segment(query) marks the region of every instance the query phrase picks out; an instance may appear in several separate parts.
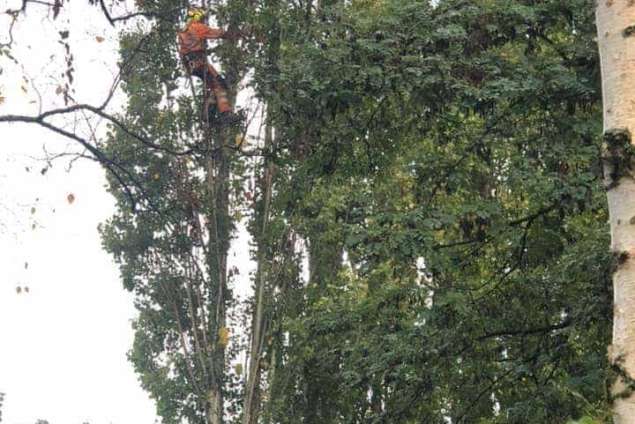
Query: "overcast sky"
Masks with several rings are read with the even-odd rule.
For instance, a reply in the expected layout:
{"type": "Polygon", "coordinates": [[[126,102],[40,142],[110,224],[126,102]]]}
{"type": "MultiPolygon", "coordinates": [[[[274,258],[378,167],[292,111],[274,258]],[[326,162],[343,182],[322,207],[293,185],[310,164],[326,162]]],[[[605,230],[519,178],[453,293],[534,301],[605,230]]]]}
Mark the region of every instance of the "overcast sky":
{"type": "MultiPolygon", "coordinates": [[[[44,164],[31,158],[43,156],[43,146],[52,151],[64,151],[69,142],[36,126],[0,124],[0,392],[6,393],[3,411],[3,424],[32,424],[38,419],[47,419],[52,424],[80,424],[88,420],[91,424],[151,424],[155,421],[154,404],[142,390],[132,369],[125,356],[132,343],[131,319],[135,314],[131,297],[122,289],[117,269],[110,256],[101,250],[97,226],[114,212],[114,202],[104,189],[104,171],[90,162],[77,162],[69,173],[59,161],[44,177],[39,173],[44,164]],[[71,205],[67,199],[73,193],[75,200],[71,205]]],[[[62,105],[61,98],[55,95],[64,56],[64,49],[58,42],[57,30],[70,29],[70,41],[75,60],[77,101],[96,104],[103,99],[111,81],[116,57],[116,31],[108,27],[98,8],[90,7],[85,2],[72,2],[71,27],[62,18],[54,25],[40,13],[44,9],[30,4],[26,24],[15,27],[15,54],[21,61],[21,67],[9,64],[6,59],[0,58],[4,72],[0,76],[0,89],[5,99],[0,106],[0,114],[36,114],[39,106],[38,96],[32,85],[38,88],[44,99],[44,109],[62,105]],[[23,72],[33,79],[33,84],[22,81],[23,72]],[[106,39],[102,42],[96,41],[98,36],[106,39]]],[[[21,5],[19,0],[0,0],[0,10],[21,5]]],[[[4,31],[7,22],[4,15],[0,20],[0,29],[4,31]]]]}

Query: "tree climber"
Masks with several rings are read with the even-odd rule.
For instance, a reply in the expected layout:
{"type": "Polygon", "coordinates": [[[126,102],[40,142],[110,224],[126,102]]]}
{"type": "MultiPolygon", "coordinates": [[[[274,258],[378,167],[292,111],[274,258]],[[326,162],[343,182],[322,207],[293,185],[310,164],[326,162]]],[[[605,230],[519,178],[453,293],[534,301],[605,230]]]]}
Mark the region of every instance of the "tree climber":
{"type": "Polygon", "coordinates": [[[219,28],[211,28],[203,22],[207,14],[203,9],[193,8],[188,11],[188,18],[185,28],[178,33],[179,49],[179,54],[188,74],[195,76],[203,80],[208,90],[208,95],[213,94],[216,101],[216,107],[221,116],[221,122],[225,124],[233,124],[240,120],[239,116],[233,113],[233,109],[227,94],[227,86],[224,80],[212,65],[208,63],[206,49],[206,39],[228,39],[235,38],[235,34],[230,33],[219,28]]]}

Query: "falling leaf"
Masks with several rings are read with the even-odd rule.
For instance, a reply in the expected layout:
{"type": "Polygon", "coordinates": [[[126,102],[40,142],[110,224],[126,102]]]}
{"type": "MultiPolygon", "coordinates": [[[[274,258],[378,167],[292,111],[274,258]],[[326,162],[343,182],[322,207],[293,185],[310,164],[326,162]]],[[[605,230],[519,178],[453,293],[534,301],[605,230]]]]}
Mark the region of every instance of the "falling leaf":
{"type": "Polygon", "coordinates": [[[18,286],[17,288],[16,286],[16,293],[19,294],[22,292],[22,288],[18,286]]]}
{"type": "Polygon", "coordinates": [[[234,370],[235,372],[238,376],[242,375],[243,369],[243,367],[241,363],[237,363],[236,365],[235,363],[234,370]]]}
{"type": "Polygon", "coordinates": [[[26,269],[28,269],[28,265],[29,266],[28,262],[25,262],[24,267],[26,269]]]}
{"type": "Polygon", "coordinates": [[[28,92],[27,88],[23,85],[21,85],[21,89],[24,93],[28,93],[28,92]]]}
{"type": "Polygon", "coordinates": [[[100,36],[96,36],[95,38],[98,43],[103,43],[101,42],[105,41],[105,38],[100,36]]]}
{"type": "Polygon", "coordinates": [[[74,200],[75,202],[75,198],[74,194],[70,193],[69,195],[68,193],[67,200],[69,204],[73,204],[74,200]]]}
{"type": "Polygon", "coordinates": [[[35,214],[36,210],[36,208],[34,207],[32,207],[30,212],[32,213],[30,214],[35,214]]]}
{"type": "Polygon", "coordinates": [[[155,175],[154,173],[154,178],[155,180],[159,180],[160,178],[160,174],[156,173],[155,175]]]}
{"type": "Polygon", "coordinates": [[[229,331],[227,327],[221,327],[219,330],[218,334],[219,344],[224,347],[228,346],[229,340],[229,331]]]}
{"type": "Polygon", "coordinates": [[[4,103],[6,99],[5,97],[1,96],[0,97],[0,105],[4,103]]]}
{"type": "Polygon", "coordinates": [[[64,90],[62,86],[58,86],[56,89],[55,93],[58,95],[63,93],[64,90]]]}
{"type": "Polygon", "coordinates": [[[28,293],[30,292],[30,290],[28,286],[25,286],[24,289],[25,292],[28,293]]]}

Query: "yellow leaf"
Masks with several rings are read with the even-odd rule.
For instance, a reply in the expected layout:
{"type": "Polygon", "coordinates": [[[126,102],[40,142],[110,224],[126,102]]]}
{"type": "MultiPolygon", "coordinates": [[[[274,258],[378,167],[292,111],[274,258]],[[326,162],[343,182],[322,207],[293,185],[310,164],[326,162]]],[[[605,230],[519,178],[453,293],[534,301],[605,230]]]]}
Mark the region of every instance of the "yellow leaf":
{"type": "Polygon", "coordinates": [[[68,193],[67,200],[70,205],[71,204],[75,201],[75,197],[74,194],[70,193],[69,195],[68,193]]]}
{"type": "Polygon", "coordinates": [[[105,38],[100,36],[96,36],[95,38],[98,43],[103,43],[101,42],[105,41],[105,38]]]}
{"type": "Polygon", "coordinates": [[[4,103],[6,99],[5,97],[1,96],[0,97],[0,105],[4,103]]]}
{"type": "Polygon", "coordinates": [[[225,327],[221,327],[219,330],[218,334],[219,344],[224,347],[228,345],[229,341],[229,334],[230,336],[229,330],[225,327]]]}
{"type": "Polygon", "coordinates": [[[243,367],[241,363],[237,363],[236,365],[235,363],[234,370],[235,372],[238,376],[242,375],[243,369],[243,367]]]}
{"type": "Polygon", "coordinates": [[[235,138],[235,142],[236,146],[240,147],[243,144],[244,140],[244,139],[241,134],[237,134],[235,138]]]}
{"type": "Polygon", "coordinates": [[[154,173],[154,178],[155,180],[159,180],[160,178],[160,174],[156,173],[155,175],[154,173]]]}

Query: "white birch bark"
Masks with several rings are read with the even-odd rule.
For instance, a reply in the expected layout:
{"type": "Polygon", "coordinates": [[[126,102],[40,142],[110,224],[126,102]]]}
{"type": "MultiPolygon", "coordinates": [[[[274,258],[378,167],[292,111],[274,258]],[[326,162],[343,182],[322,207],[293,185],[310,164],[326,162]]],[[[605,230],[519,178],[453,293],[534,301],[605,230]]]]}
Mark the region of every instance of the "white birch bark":
{"type": "MultiPolygon", "coordinates": [[[[629,29],[635,25],[635,2],[631,0],[598,0],[596,12],[596,20],[598,31],[598,41],[601,63],[604,118],[604,134],[627,129],[631,134],[635,134],[635,34],[629,35],[629,29]]],[[[613,166],[605,162],[606,185],[612,185],[607,192],[610,219],[611,249],[618,255],[628,254],[624,262],[620,264],[613,276],[614,294],[614,310],[613,341],[609,351],[609,361],[616,363],[631,377],[635,377],[635,179],[619,173],[616,182],[609,175],[613,166]]],[[[635,394],[629,394],[626,398],[616,398],[613,408],[614,420],[616,424],[635,424],[635,394]]],[[[619,378],[612,388],[614,395],[624,391],[625,382],[619,378]]]]}

